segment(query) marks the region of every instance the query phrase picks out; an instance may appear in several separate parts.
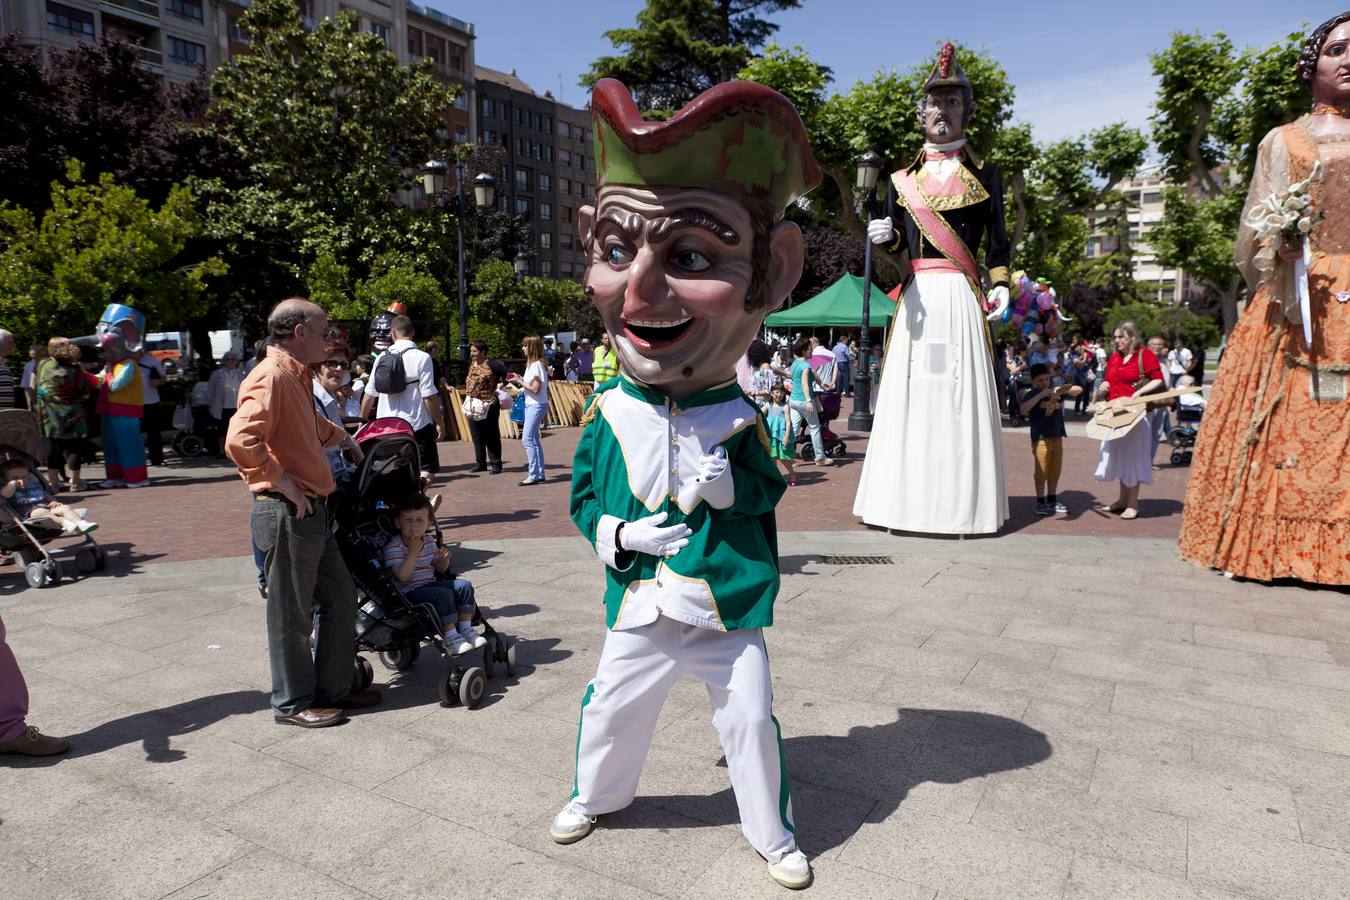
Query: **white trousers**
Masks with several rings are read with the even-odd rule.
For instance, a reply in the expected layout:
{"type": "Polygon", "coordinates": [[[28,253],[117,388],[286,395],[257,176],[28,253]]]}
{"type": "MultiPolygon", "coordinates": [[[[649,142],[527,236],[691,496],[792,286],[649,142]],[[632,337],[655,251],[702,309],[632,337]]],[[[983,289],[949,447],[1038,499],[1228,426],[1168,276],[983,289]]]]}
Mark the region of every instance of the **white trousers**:
{"type": "Polygon", "coordinates": [[[713,720],[724,750],[744,833],[751,846],[772,863],[797,848],[778,721],[771,715],[771,679],[761,629],[721,632],[685,624],[662,616],[648,626],[607,633],[597,672],[582,698],[572,805],[583,814],[598,815],[623,809],[633,801],[658,716],[672,685],[686,672],[705,682],[713,708],[713,720]]]}

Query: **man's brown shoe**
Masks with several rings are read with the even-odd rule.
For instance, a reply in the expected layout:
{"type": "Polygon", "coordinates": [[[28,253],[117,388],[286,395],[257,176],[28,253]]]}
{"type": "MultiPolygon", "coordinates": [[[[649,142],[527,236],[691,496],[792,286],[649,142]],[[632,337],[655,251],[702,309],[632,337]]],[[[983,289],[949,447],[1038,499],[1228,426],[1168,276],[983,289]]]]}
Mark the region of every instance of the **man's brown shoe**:
{"type": "Polygon", "coordinates": [[[50,756],[67,752],[70,748],[69,742],[64,739],[41,734],[36,726],[29,726],[20,735],[9,741],[0,743],[0,753],[14,753],[31,756],[50,756]]]}
{"type": "Polygon", "coordinates": [[[312,708],[287,716],[275,716],[275,721],[280,724],[289,724],[304,728],[319,728],[331,726],[339,723],[346,719],[343,710],[332,708],[312,708]]]}
{"type": "Polygon", "coordinates": [[[370,689],[359,691],[351,691],[337,700],[336,705],[345,710],[366,708],[374,706],[380,703],[382,698],[381,692],[370,689]]]}

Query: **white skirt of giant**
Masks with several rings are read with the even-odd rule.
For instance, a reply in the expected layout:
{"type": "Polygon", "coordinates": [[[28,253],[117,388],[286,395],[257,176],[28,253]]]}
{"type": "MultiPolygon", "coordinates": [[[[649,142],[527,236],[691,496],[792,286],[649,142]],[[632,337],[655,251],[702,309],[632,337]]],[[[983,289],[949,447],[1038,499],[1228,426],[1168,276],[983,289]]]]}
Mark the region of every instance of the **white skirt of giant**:
{"type": "Polygon", "coordinates": [[[869,525],[904,531],[945,534],[995,533],[1009,517],[999,411],[983,313],[964,276],[946,272],[918,272],[904,293],[889,340],[869,444],[853,513],[869,525]]]}

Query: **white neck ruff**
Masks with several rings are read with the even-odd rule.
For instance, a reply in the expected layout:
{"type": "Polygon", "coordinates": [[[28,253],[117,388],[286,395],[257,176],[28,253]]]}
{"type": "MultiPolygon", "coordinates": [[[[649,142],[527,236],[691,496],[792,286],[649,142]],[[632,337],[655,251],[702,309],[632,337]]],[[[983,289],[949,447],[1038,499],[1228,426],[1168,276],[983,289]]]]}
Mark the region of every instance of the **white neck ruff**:
{"type": "Polygon", "coordinates": [[[950,152],[961,149],[966,145],[966,139],[963,137],[947,143],[935,143],[925,142],[923,146],[925,151],[942,152],[950,152]]]}

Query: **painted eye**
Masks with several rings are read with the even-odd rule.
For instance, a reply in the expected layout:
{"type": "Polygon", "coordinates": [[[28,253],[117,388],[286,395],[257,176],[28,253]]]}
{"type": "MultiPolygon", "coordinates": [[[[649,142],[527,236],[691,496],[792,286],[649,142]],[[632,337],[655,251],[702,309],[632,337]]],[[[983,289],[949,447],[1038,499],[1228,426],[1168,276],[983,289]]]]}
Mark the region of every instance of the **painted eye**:
{"type": "Polygon", "coordinates": [[[614,244],[606,249],[604,258],[610,265],[623,265],[632,260],[632,254],[620,245],[614,244]]]}
{"type": "Polygon", "coordinates": [[[702,272],[711,267],[711,263],[702,253],[692,250],[682,250],[674,253],[670,259],[673,266],[685,272],[702,272]]]}

